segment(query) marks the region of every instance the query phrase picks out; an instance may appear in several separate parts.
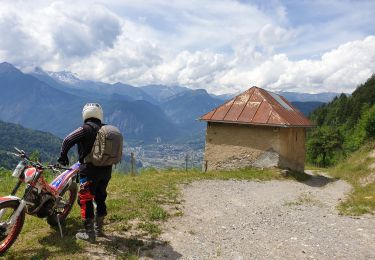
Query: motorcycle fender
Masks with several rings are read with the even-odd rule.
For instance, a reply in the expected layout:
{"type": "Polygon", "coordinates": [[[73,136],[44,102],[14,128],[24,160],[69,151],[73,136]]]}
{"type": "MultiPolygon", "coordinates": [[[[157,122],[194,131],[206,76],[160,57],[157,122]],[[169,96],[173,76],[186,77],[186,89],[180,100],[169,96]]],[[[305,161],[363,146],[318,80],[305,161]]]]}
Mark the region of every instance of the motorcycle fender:
{"type": "Polygon", "coordinates": [[[9,195],[9,196],[0,197],[0,203],[1,203],[9,201],[19,201],[20,203],[21,199],[15,196],[13,196],[9,195]]]}

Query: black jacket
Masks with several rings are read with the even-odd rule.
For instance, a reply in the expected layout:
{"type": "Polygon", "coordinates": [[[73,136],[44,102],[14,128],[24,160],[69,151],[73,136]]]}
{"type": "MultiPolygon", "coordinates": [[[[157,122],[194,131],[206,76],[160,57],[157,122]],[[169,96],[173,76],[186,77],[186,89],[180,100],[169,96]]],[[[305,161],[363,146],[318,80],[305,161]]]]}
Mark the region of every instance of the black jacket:
{"type": "Polygon", "coordinates": [[[100,120],[94,119],[95,118],[90,118],[80,127],[71,133],[64,139],[61,150],[61,158],[67,158],[68,151],[76,144],[77,144],[79,160],[80,164],[84,163],[84,159],[91,151],[96,138],[97,133],[100,128],[102,124],[101,124],[100,120]]]}

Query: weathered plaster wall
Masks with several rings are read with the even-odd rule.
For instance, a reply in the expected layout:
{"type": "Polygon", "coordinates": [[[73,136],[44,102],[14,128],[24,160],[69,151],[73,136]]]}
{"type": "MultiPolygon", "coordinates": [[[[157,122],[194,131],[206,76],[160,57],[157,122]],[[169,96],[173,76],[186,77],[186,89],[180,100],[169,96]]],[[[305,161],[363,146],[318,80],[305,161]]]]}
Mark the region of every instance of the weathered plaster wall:
{"type": "Polygon", "coordinates": [[[304,128],[284,128],[264,126],[244,125],[221,123],[214,123],[210,122],[207,126],[205,152],[205,156],[203,165],[203,169],[208,171],[213,170],[218,170],[242,168],[249,166],[264,168],[277,167],[300,171],[304,171],[305,153],[305,144],[306,132],[304,128]]]}
{"type": "Polygon", "coordinates": [[[280,134],[279,132],[280,140],[280,155],[279,168],[287,168],[298,171],[304,171],[305,158],[306,150],[305,146],[306,136],[306,128],[280,128],[280,134]]]}
{"type": "MultiPolygon", "coordinates": [[[[277,167],[279,162],[279,156],[277,151],[279,151],[279,132],[272,127],[265,127],[257,126],[216,123],[210,123],[207,124],[205,155],[205,161],[207,161],[207,171],[213,170],[243,168],[247,166],[264,167],[277,167]]],[[[205,162],[203,165],[204,169],[206,168],[205,162]]]]}

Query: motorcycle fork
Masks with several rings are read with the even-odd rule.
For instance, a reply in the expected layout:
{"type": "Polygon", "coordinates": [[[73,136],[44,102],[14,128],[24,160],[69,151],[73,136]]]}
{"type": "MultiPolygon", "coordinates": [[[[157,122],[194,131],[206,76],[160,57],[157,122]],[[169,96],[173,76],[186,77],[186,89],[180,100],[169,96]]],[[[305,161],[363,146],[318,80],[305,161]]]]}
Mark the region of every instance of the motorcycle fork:
{"type": "MultiPolygon", "coordinates": [[[[16,221],[20,214],[27,204],[26,200],[24,198],[30,193],[33,188],[30,184],[27,187],[23,197],[21,200],[19,205],[15,212],[12,215],[9,222],[7,223],[8,227],[9,225],[13,225],[16,221]]],[[[6,209],[2,209],[0,212],[0,217],[2,217],[5,212],[6,209]]],[[[19,185],[20,187],[19,182],[13,192],[11,192],[15,194],[19,187],[19,185]]]]}
{"type": "MultiPolygon", "coordinates": [[[[17,192],[19,188],[22,183],[20,180],[19,180],[16,185],[12,191],[10,195],[12,196],[16,196],[15,195],[17,192]]],[[[1,218],[4,214],[5,214],[6,210],[7,209],[4,209],[0,210],[0,220],[1,218]]]]}
{"type": "Polygon", "coordinates": [[[24,209],[26,205],[26,201],[25,200],[21,200],[19,205],[15,212],[14,213],[11,217],[9,222],[6,224],[11,225],[15,224],[16,221],[20,214],[24,209]]]}
{"type": "MultiPolygon", "coordinates": [[[[12,227],[16,222],[19,216],[24,209],[26,205],[26,201],[25,200],[21,200],[19,205],[15,211],[10,218],[9,221],[2,223],[0,227],[4,230],[2,231],[6,233],[9,227],[12,227]]],[[[3,216],[6,211],[6,209],[2,209],[0,212],[0,218],[3,216]]]]}

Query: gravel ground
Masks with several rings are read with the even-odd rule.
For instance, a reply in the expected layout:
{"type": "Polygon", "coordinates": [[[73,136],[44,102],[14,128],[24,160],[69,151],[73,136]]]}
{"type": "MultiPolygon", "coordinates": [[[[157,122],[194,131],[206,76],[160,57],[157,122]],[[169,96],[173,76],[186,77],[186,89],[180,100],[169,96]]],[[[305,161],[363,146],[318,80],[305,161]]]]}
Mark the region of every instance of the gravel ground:
{"type": "Polygon", "coordinates": [[[164,245],[160,245],[149,251],[143,252],[141,259],[375,259],[375,220],[373,216],[352,217],[340,216],[335,207],[350,189],[349,185],[342,181],[336,181],[320,176],[314,176],[309,182],[283,181],[256,182],[250,181],[208,181],[196,182],[183,188],[183,216],[173,218],[164,224],[161,239],[168,242],[164,245]]]}

